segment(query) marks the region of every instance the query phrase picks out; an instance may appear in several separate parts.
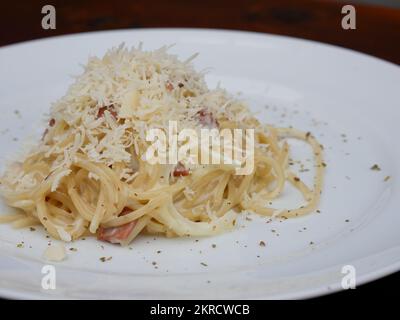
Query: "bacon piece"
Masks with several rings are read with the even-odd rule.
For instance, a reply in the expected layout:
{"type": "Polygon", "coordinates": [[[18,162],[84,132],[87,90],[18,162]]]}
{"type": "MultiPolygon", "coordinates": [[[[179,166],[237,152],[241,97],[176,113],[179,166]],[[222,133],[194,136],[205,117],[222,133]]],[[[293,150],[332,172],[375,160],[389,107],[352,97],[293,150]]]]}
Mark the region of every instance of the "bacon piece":
{"type": "Polygon", "coordinates": [[[97,114],[97,119],[98,119],[105,116],[104,115],[105,111],[109,111],[112,116],[116,119],[117,117],[117,113],[113,105],[109,105],[111,106],[100,107],[97,114]]]}
{"type": "MultiPolygon", "coordinates": [[[[97,238],[100,240],[105,241],[116,244],[119,244],[128,237],[136,225],[138,220],[134,220],[126,224],[116,227],[110,227],[106,228],[102,227],[99,228],[97,238]]],[[[129,208],[125,207],[119,216],[122,216],[128,214],[133,211],[129,208]]]]}
{"type": "MultiPolygon", "coordinates": [[[[53,127],[54,126],[56,122],[54,118],[53,118],[49,120],[49,124],[47,124],[51,127],[53,127]]],[[[44,140],[49,131],[49,130],[50,129],[46,128],[42,136],[42,141],[44,140]]]]}
{"type": "Polygon", "coordinates": [[[212,112],[205,108],[204,108],[197,112],[197,115],[200,123],[204,126],[210,128],[217,128],[219,127],[219,123],[218,122],[213,116],[212,112]]]}
{"type": "Polygon", "coordinates": [[[188,176],[189,174],[189,170],[185,168],[185,166],[181,163],[179,162],[176,166],[173,172],[173,176],[175,177],[188,176]]]}
{"type": "Polygon", "coordinates": [[[168,81],[166,84],[166,86],[165,86],[168,91],[172,91],[174,88],[173,84],[172,83],[168,81]]]}

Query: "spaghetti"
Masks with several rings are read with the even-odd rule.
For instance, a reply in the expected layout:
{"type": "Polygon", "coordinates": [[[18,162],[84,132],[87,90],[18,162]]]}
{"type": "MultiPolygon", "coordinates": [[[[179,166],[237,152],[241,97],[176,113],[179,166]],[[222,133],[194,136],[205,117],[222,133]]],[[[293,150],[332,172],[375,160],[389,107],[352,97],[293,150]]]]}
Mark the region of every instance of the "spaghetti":
{"type": "Polygon", "coordinates": [[[241,101],[234,99],[221,88],[209,90],[204,82],[203,73],[195,72],[191,64],[192,57],[183,63],[167,52],[167,46],[152,52],[143,51],[141,47],[129,49],[122,46],[108,51],[103,58],[90,58],[83,73],[70,87],[66,95],[53,105],[47,128],[38,146],[23,159],[10,165],[1,179],[1,193],[8,205],[21,210],[18,214],[1,216],[0,221],[12,223],[14,227],[24,227],[40,223],[52,237],[68,241],[95,233],[100,240],[127,245],[142,232],[175,236],[202,236],[218,234],[233,228],[239,211],[247,210],[266,216],[284,216],[288,218],[303,215],[315,210],[320,197],[324,167],[322,147],[312,135],[290,128],[276,128],[260,124],[241,101]],[[144,135],[149,128],[165,129],[170,119],[176,120],[180,128],[192,128],[197,131],[206,126],[221,129],[250,128],[255,129],[254,168],[249,175],[236,175],[233,165],[196,165],[181,162],[175,165],[149,164],[143,156],[149,144],[144,135]],[[311,188],[301,181],[289,168],[289,151],[288,138],[300,139],[309,143],[313,150],[315,161],[314,183],[311,188]],[[287,182],[291,183],[304,196],[305,204],[299,208],[280,210],[266,206],[268,202],[280,196],[287,182]]]}

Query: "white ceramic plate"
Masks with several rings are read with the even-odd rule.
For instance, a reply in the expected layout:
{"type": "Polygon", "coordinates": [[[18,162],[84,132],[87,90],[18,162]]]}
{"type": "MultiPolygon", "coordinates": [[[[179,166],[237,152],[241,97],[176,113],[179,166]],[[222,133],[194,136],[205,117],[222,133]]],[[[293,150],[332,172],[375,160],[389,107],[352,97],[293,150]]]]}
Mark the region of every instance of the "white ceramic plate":
{"type": "MultiPolygon", "coordinates": [[[[352,51],[308,41],[254,33],[208,30],[155,29],[118,31],[82,34],[29,42],[0,48],[0,162],[3,166],[7,156],[15,154],[29,135],[43,131],[43,114],[50,108],[50,103],[62,95],[72,80],[70,76],[81,72],[79,64],[85,63],[89,55],[102,55],[106,49],[124,42],[129,46],[144,42],[145,49],[154,49],[166,44],[177,44],[170,51],[185,59],[195,52],[201,53],[194,63],[198,69],[212,67],[206,79],[212,88],[219,82],[231,92],[240,92],[262,121],[282,126],[292,125],[306,131],[312,131],[325,146],[327,174],[319,213],[283,222],[266,223],[266,218],[251,217],[251,221],[243,219],[235,231],[216,237],[197,239],[167,239],[142,236],[132,244],[131,249],[100,243],[93,239],[80,240],[66,246],[76,248],[78,252],[68,251],[68,259],[61,263],[53,263],[56,269],[56,290],[42,290],[42,267],[48,263],[42,257],[48,241],[43,230],[13,230],[7,225],[0,226],[0,296],[16,298],[107,298],[160,299],[301,298],[324,294],[341,289],[343,265],[355,266],[357,286],[400,269],[400,213],[400,191],[398,182],[400,155],[398,144],[400,111],[400,68],[392,64],[352,51]],[[98,258],[112,256],[112,261],[100,262],[98,258]],[[381,171],[369,170],[373,164],[379,164],[381,171]],[[267,243],[265,247],[258,246],[261,240],[267,243]],[[16,246],[23,241],[22,248],[16,246]]],[[[294,154],[304,158],[307,167],[307,156],[301,144],[292,142],[294,154]]],[[[297,200],[288,192],[280,203],[291,206],[297,200]]],[[[8,212],[7,208],[0,203],[1,212],[8,212]]]]}

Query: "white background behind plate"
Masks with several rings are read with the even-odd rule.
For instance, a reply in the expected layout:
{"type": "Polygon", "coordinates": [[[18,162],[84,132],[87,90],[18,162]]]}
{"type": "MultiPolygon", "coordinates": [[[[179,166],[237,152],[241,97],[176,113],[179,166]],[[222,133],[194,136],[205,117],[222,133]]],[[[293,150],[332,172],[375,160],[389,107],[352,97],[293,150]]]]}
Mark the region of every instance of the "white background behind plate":
{"type": "MultiPolygon", "coordinates": [[[[44,231],[14,230],[7,225],[0,226],[0,294],[5,297],[30,298],[50,297],[67,298],[298,298],[328,293],[340,288],[342,266],[351,264],[356,267],[358,284],[398,270],[400,265],[400,236],[398,232],[400,192],[397,180],[400,154],[396,139],[399,135],[400,67],[359,53],[308,41],[253,33],[203,30],[153,30],[116,31],[75,35],[31,42],[0,48],[0,170],[8,156],[14,155],[29,135],[43,132],[45,115],[51,103],[64,94],[74,75],[79,74],[89,55],[101,56],[108,48],[124,42],[129,46],[144,42],[144,49],[155,49],[166,44],[177,44],[169,51],[184,59],[197,51],[201,55],[194,61],[197,69],[211,68],[206,78],[210,88],[219,83],[231,93],[242,92],[241,96],[262,121],[281,126],[292,125],[300,129],[313,132],[325,147],[327,174],[319,213],[283,222],[266,223],[267,219],[251,216],[252,221],[243,219],[236,230],[218,237],[173,239],[141,237],[131,245],[131,249],[100,243],[92,239],[80,240],[66,246],[76,248],[77,252],[68,251],[68,260],[57,264],[57,290],[45,291],[41,289],[41,269],[44,264],[43,253],[48,244],[44,231]],[[379,172],[369,170],[375,162],[383,169],[379,172]],[[111,255],[113,260],[103,263],[98,260],[111,255]],[[258,246],[261,240],[267,243],[265,247],[258,246]],[[24,248],[16,247],[23,240],[24,248]],[[391,180],[383,181],[390,174],[391,180]]],[[[294,155],[308,157],[303,145],[292,141],[294,155]]],[[[296,199],[289,192],[282,197],[286,205],[294,204],[296,199]]],[[[10,211],[0,201],[0,211],[10,211]]]]}

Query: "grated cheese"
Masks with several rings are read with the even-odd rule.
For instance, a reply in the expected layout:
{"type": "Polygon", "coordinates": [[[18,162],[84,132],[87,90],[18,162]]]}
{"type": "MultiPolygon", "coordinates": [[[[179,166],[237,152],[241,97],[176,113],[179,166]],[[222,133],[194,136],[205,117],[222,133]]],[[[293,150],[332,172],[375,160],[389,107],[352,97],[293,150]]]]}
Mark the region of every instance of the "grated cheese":
{"type": "Polygon", "coordinates": [[[64,245],[60,243],[53,243],[52,245],[47,247],[44,253],[45,258],[50,261],[59,262],[65,260],[66,256],[66,251],[64,245]]]}
{"type": "MultiPolygon", "coordinates": [[[[201,126],[196,116],[200,110],[207,108],[217,119],[240,120],[252,119],[251,115],[243,103],[233,98],[224,90],[218,87],[213,90],[209,90],[204,80],[204,72],[196,72],[191,63],[196,54],[183,62],[178,60],[177,56],[167,53],[168,46],[154,51],[144,51],[141,47],[128,49],[123,44],[110,50],[102,58],[90,57],[83,71],[69,88],[66,94],[52,105],[49,119],[54,119],[54,125],[50,126],[44,138],[30,155],[41,154],[50,160],[51,166],[50,175],[58,171],[50,190],[56,191],[65,176],[71,173],[71,167],[77,159],[77,154],[85,154],[91,161],[104,163],[110,166],[117,163],[121,163],[133,169],[133,172],[122,172],[120,178],[130,182],[134,177],[136,161],[144,155],[139,153],[147,148],[146,133],[149,128],[158,128],[168,132],[168,121],[175,120],[178,124],[178,129],[194,129],[199,132],[201,126]]],[[[37,175],[24,174],[23,170],[15,169],[15,175],[9,173],[6,179],[14,190],[24,190],[33,188],[41,182],[37,175]]],[[[90,179],[97,179],[96,175],[90,175],[90,179]]],[[[260,125],[252,123],[252,128],[260,125]]]]}

